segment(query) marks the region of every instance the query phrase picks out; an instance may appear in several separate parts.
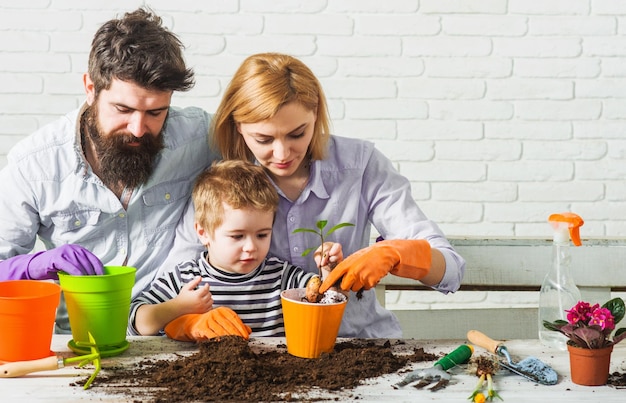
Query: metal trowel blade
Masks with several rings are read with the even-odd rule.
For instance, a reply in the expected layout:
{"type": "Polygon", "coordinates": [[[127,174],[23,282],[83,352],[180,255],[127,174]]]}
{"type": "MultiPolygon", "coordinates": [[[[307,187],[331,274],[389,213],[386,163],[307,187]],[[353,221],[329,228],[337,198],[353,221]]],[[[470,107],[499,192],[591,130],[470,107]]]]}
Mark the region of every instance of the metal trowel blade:
{"type": "Polygon", "coordinates": [[[500,365],[505,368],[532,381],[547,385],[552,385],[556,384],[558,380],[558,376],[555,370],[548,365],[536,358],[532,357],[527,357],[515,364],[509,363],[505,360],[500,360],[500,365]]]}

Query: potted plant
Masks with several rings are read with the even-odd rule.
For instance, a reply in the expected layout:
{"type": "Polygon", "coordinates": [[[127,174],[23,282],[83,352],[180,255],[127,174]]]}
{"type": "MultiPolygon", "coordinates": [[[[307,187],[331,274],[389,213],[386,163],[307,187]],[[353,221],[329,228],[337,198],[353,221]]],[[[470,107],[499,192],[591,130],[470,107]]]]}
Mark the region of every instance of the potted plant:
{"type": "Polygon", "coordinates": [[[602,305],[579,301],[575,306],[567,311],[567,321],[559,320],[552,322],[544,321],[543,325],[547,329],[560,332],[568,338],[567,346],[570,356],[570,365],[572,381],[577,384],[590,386],[605,385],[608,379],[610,363],[610,356],[614,345],[626,338],[626,328],[620,328],[614,332],[616,326],[624,317],[626,311],[624,301],[620,298],[614,298],[602,305]]]}
{"type": "MultiPolygon", "coordinates": [[[[287,347],[288,352],[293,355],[304,358],[317,358],[324,352],[329,352],[333,350],[347,301],[343,294],[341,301],[320,303],[321,298],[318,291],[321,284],[321,268],[320,276],[309,281],[306,289],[301,288],[289,289],[282,292],[281,297],[287,347]]],[[[317,229],[299,228],[293,232],[311,232],[319,235],[323,247],[325,238],[339,228],[354,225],[347,223],[337,224],[324,233],[327,223],[326,219],[316,222],[317,229]]],[[[302,255],[305,256],[318,247],[314,246],[304,251],[302,255]]]]}
{"type": "MultiPolygon", "coordinates": [[[[324,250],[324,241],[328,236],[338,229],[348,226],[354,226],[353,224],[345,222],[336,225],[332,227],[324,234],[324,229],[328,223],[327,220],[319,220],[316,224],[317,229],[305,228],[298,228],[293,231],[293,233],[304,232],[314,233],[320,238],[321,246],[321,256],[325,258],[326,254],[324,250]]],[[[318,277],[313,279],[307,284],[306,293],[306,297],[309,302],[320,302],[323,296],[318,292],[323,278],[322,267],[320,266],[318,270],[318,277]]],[[[317,246],[307,248],[307,249],[302,252],[301,256],[306,256],[313,250],[317,249],[317,246]]],[[[336,263],[329,263],[329,270],[332,270],[336,265],[336,263]]]]}

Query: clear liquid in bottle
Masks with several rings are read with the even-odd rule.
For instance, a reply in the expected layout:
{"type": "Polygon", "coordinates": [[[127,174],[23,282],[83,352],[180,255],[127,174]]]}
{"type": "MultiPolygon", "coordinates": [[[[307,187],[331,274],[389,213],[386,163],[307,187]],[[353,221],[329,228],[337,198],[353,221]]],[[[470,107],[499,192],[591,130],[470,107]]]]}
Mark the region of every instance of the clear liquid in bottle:
{"type": "Polygon", "coordinates": [[[567,321],[567,310],[572,309],[581,298],[580,291],[574,282],[570,272],[571,256],[569,243],[571,226],[566,222],[551,223],[555,229],[552,250],[552,265],[543,282],[540,290],[538,320],[539,338],[544,345],[561,350],[566,350],[567,338],[560,332],[549,330],[543,326],[544,321],[553,322],[559,319],[567,321]]]}
{"type": "Polygon", "coordinates": [[[553,322],[558,319],[567,320],[567,314],[564,310],[571,309],[580,299],[580,292],[573,282],[566,282],[566,284],[553,282],[549,274],[544,281],[540,292],[539,309],[539,338],[544,345],[561,350],[566,350],[566,346],[567,338],[559,332],[546,329],[543,325],[543,321],[553,322]]]}

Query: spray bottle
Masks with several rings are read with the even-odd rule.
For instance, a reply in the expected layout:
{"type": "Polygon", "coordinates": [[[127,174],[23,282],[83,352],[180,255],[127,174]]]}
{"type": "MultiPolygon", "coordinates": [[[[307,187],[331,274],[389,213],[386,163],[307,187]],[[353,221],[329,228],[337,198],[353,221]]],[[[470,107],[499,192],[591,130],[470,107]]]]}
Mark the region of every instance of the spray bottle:
{"type": "Polygon", "coordinates": [[[540,290],[538,323],[539,337],[543,344],[552,347],[562,350],[566,349],[567,338],[559,332],[548,330],[543,325],[544,321],[554,322],[559,319],[567,321],[566,310],[571,309],[581,298],[580,292],[571,275],[571,257],[569,245],[570,239],[575,246],[581,246],[579,227],[585,223],[580,216],[570,212],[556,214],[551,214],[548,220],[553,229],[552,266],[544,279],[540,290]]]}

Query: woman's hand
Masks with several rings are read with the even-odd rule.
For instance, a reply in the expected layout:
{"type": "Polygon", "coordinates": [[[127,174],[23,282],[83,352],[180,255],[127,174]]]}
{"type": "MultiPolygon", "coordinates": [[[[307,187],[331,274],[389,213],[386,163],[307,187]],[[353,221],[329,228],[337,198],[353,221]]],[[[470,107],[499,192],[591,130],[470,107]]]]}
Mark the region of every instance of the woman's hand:
{"type": "Polygon", "coordinates": [[[378,242],[351,255],[336,268],[324,281],[319,290],[320,294],[324,292],[338,281],[341,280],[340,288],[344,290],[351,290],[357,292],[363,289],[368,290],[375,286],[385,276],[390,273],[396,276],[420,280],[430,273],[432,261],[432,253],[428,241],[421,240],[387,240],[378,242]]]}
{"type": "Polygon", "coordinates": [[[330,242],[325,242],[314,252],[314,259],[318,268],[326,269],[329,272],[339,263],[343,260],[343,254],[342,247],[340,243],[330,242]]]}
{"type": "MultiPolygon", "coordinates": [[[[324,253],[322,255],[322,245],[317,249],[314,255],[317,267],[321,269],[321,280],[327,278],[332,270],[343,260],[343,253],[341,244],[332,242],[325,242],[323,246],[324,253]]],[[[315,292],[320,296],[319,300],[323,294],[319,294],[319,285],[318,285],[315,292]]],[[[332,287],[333,290],[340,291],[337,287],[332,287]]],[[[307,285],[307,291],[310,289],[307,285]]]]}

